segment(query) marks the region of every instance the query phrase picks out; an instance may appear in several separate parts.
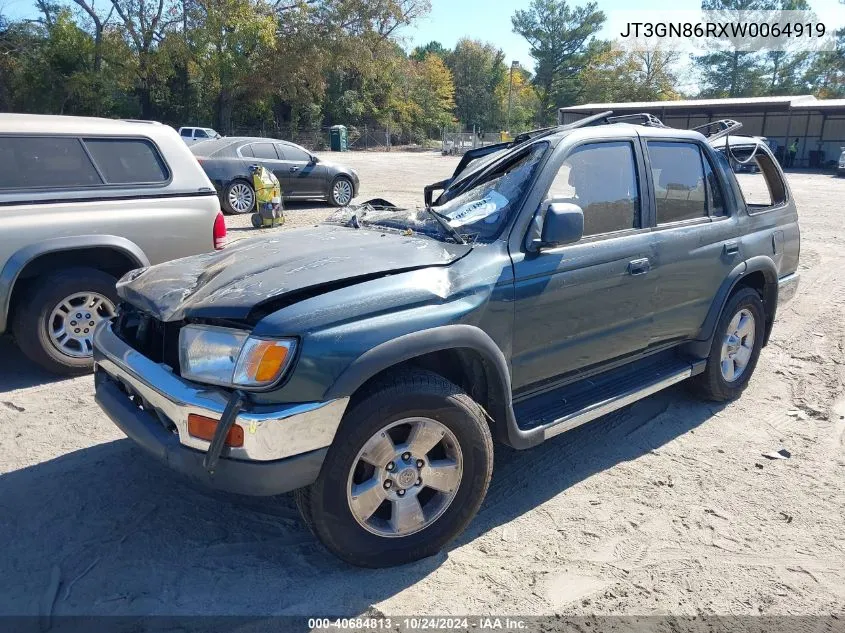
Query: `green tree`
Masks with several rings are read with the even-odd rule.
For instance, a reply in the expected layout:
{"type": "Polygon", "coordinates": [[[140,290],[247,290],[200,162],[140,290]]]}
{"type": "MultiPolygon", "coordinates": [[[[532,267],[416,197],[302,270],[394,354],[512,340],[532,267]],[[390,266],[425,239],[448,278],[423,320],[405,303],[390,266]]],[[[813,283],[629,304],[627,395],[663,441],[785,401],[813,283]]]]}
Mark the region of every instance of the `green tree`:
{"type": "Polygon", "coordinates": [[[605,20],[605,14],[598,10],[595,1],[580,7],[572,7],[564,0],[532,0],[528,10],[517,10],[512,17],[513,30],[524,37],[530,45],[530,54],[536,60],[534,82],[540,101],[539,120],[544,123],[554,121],[557,107],[574,103],[581,90],[579,76],[581,72],[592,58],[607,48],[606,44],[595,39],[605,20]]]}
{"type": "Polygon", "coordinates": [[[422,46],[418,46],[414,48],[410,55],[410,58],[419,62],[424,61],[426,57],[430,54],[436,55],[442,59],[446,59],[449,52],[439,41],[432,41],[422,46]]]}
{"type": "MultiPolygon", "coordinates": [[[[758,53],[733,49],[710,52],[699,56],[694,60],[701,78],[701,96],[721,98],[758,96],[766,93],[766,82],[764,76],[766,69],[763,56],[758,53]]],[[[702,0],[701,10],[713,12],[736,11],[754,12],[759,11],[774,11],[778,9],[778,0],[702,0]]]]}
{"type": "Polygon", "coordinates": [[[504,123],[501,116],[501,110],[494,96],[496,88],[507,75],[503,51],[491,44],[465,38],[458,41],[453,52],[447,56],[446,62],[453,75],[455,90],[456,116],[461,123],[469,128],[473,126],[483,131],[493,131],[499,129],[504,123]]]}
{"type": "Polygon", "coordinates": [[[597,55],[591,60],[581,74],[582,91],[579,98],[580,102],[613,102],[670,100],[680,98],[676,88],[678,81],[674,69],[679,57],[677,53],[656,48],[652,50],[641,50],[625,51],[608,49],[597,55]]]}

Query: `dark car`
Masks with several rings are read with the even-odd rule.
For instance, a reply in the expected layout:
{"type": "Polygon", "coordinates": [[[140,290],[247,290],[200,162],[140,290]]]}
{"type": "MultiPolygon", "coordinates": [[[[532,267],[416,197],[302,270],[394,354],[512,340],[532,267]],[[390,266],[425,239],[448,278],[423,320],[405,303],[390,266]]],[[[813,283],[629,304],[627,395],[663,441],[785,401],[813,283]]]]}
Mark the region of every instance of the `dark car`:
{"type": "MultiPolygon", "coordinates": [[[[724,152],[741,160],[759,140],[732,136],[717,148],[714,137],[657,125],[599,124],[590,118],[493,149],[491,156],[470,155],[429,206],[402,210],[380,199],[340,209],[325,224],[242,241],[216,254],[201,255],[131,273],[119,281],[120,316],[96,328],[94,344],[97,402],[131,439],[170,467],[212,487],[258,496],[293,491],[304,519],[330,550],[354,564],[377,567],[412,561],[435,553],[467,526],[485,497],[493,466],[493,440],[524,450],[688,378],[703,397],[720,402],[738,398],[748,384],[781,306],[797,292],[800,239],[796,206],[779,165],[764,144],[754,153],[772,198],[764,205],[747,202],[724,152]]],[[[533,486],[531,475],[505,486],[533,486]]],[[[568,455],[553,467],[566,468],[568,455]]]]}
{"type": "Polygon", "coordinates": [[[255,204],[255,194],[249,169],[250,165],[259,164],[273,172],[280,182],[285,200],[323,199],[336,206],[348,205],[358,192],[359,180],[357,173],[350,168],[321,160],[302,147],[292,143],[268,138],[242,137],[225,137],[195,144],[190,148],[213,183],[220,197],[224,211],[231,214],[251,213],[255,204]]]}

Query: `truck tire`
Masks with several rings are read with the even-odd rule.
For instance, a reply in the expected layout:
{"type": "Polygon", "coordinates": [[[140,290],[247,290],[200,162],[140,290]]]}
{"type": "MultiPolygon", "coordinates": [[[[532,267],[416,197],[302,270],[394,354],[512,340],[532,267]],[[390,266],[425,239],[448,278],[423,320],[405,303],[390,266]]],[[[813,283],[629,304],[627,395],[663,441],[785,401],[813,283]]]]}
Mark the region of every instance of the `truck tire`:
{"type": "Polygon", "coordinates": [[[714,335],[705,371],[692,379],[692,386],[697,393],[708,400],[717,401],[728,401],[738,398],[749,382],[757,363],[762,348],[766,325],[763,303],[758,293],[753,289],[745,287],[740,289],[729,298],[723,310],[714,335]]]}
{"type": "Polygon", "coordinates": [[[457,386],[438,375],[427,371],[408,371],[376,385],[347,411],[315,484],[295,492],[296,501],[305,522],[329,550],[352,565],[374,568],[394,566],[432,556],[460,533],[474,517],[485,496],[492,473],[493,457],[492,438],[482,408],[457,386]]]}
{"type": "Polygon", "coordinates": [[[105,272],[91,268],[79,267],[64,270],[38,279],[30,288],[14,311],[12,331],[19,347],[28,357],[50,372],[66,375],[77,375],[90,372],[93,366],[91,343],[94,329],[99,322],[115,315],[118,300],[115,285],[116,279],[105,272]]]}

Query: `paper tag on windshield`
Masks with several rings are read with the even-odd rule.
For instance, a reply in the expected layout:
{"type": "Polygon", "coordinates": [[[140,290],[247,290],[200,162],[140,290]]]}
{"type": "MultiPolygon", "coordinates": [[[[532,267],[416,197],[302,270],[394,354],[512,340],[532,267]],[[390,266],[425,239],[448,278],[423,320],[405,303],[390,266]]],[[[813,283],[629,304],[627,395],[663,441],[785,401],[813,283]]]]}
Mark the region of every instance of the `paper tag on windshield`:
{"type": "Polygon", "coordinates": [[[475,222],[492,216],[507,205],[510,200],[494,190],[488,193],[485,197],[463,205],[451,213],[445,214],[450,218],[449,225],[453,227],[461,226],[475,222]]]}

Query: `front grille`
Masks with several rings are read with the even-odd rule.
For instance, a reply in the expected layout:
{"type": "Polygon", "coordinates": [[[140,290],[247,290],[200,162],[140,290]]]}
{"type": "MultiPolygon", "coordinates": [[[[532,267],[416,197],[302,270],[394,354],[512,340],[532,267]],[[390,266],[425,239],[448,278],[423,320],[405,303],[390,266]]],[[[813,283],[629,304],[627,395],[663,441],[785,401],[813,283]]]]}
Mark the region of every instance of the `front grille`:
{"type": "Polygon", "coordinates": [[[177,373],[179,369],[178,346],[179,331],[182,324],[178,322],[164,322],[138,309],[131,304],[124,302],[118,306],[118,314],[113,327],[114,333],[122,340],[144,356],[157,363],[164,363],[177,373]]]}

